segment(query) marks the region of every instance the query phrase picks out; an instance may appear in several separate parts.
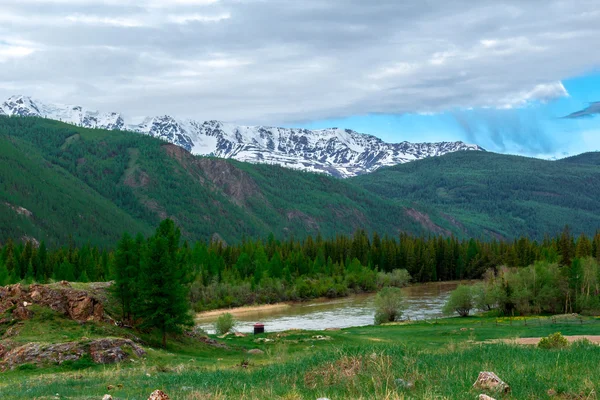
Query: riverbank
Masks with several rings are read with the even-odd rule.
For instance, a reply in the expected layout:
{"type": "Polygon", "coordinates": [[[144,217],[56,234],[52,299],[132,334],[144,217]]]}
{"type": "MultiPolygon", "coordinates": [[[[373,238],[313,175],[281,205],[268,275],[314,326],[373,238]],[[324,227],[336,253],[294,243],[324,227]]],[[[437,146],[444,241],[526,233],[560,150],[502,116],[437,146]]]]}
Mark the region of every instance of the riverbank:
{"type": "Polygon", "coordinates": [[[225,308],[214,310],[197,313],[195,317],[196,321],[201,321],[207,319],[212,319],[226,313],[232,314],[234,316],[239,316],[257,313],[266,313],[288,309],[295,303],[289,302],[283,302],[281,303],[258,305],[246,306],[231,308],[225,308]]]}
{"type": "MultiPolygon", "coordinates": [[[[294,329],[312,330],[335,329],[372,325],[374,321],[375,309],[374,301],[375,293],[362,293],[334,299],[323,298],[301,302],[294,302],[217,310],[196,314],[196,322],[205,332],[214,333],[214,323],[220,315],[227,312],[232,314],[238,322],[235,330],[245,333],[252,333],[253,325],[258,322],[265,324],[266,332],[278,332],[294,329]]],[[[402,289],[405,297],[406,308],[403,317],[412,320],[435,319],[443,316],[442,309],[450,293],[458,284],[467,282],[452,281],[411,285],[402,289]]]]}

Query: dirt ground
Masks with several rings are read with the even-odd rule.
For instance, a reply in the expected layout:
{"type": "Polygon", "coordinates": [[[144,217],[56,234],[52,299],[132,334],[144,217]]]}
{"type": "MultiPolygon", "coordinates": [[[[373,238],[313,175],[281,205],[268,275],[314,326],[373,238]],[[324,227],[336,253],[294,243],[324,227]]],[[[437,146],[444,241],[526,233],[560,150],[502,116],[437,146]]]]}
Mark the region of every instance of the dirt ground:
{"type": "MultiPolygon", "coordinates": [[[[534,337],[530,338],[524,338],[506,339],[502,339],[494,340],[494,342],[512,343],[516,344],[527,345],[537,345],[541,339],[540,337],[534,337]]],[[[565,336],[570,343],[579,340],[583,339],[587,339],[591,342],[600,345],[600,335],[576,335],[574,336],[565,336]]]]}

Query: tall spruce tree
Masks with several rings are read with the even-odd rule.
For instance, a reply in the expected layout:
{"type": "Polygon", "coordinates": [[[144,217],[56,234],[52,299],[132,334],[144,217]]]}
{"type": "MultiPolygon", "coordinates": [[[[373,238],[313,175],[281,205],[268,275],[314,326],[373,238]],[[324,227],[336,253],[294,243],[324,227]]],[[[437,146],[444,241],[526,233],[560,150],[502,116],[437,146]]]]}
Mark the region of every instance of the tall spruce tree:
{"type": "Polygon", "coordinates": [[[141,265],[139,315],[142,321],[141,328],[158,329],[162,335],[162,345],[166,348],[167,340],[167,334],[181,332],[183,326],[193,326],[193,320],[190,313],[189,294],[189,289],[186,283],[188,275],[186,265],[179,252],[180,230],[176,228],[172,220],[168,219],[161,222],[154,236],[149,239],[141,260],[141,265]]]}
{"type": "Polygon", "coordinates": [[[113,295],[119,302],[121,306],[123,320],[131,320],[133,315],[132,305],[139,295],[138,291],[137,282],[139,277],[140,263],[139,257],[136,251],[136,245],[131,236],[126,232],[119,242],[117,247],[112,265],[112,272],[114,283],[111,287],[111,291],[113,295]]]}

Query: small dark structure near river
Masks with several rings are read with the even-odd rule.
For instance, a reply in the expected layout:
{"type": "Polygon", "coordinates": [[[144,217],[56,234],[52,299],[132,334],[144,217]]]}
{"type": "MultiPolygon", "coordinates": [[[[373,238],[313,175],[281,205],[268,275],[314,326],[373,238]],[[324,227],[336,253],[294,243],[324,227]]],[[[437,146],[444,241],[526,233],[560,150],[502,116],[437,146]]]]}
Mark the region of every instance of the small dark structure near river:
{"type": "Polygon", "coordinates": [[[255,323],[257,324],[254,324],[254,334],[260,334],[265,332],[264,324],[259,323],[255,323]]]}

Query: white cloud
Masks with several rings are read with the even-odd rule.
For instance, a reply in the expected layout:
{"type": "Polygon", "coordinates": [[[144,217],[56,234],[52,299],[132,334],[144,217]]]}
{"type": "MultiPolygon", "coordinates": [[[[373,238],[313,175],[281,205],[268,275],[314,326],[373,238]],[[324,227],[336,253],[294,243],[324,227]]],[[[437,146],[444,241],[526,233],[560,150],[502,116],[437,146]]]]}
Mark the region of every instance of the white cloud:
{"type": "Polygon", "coordinates": [[[223,14],[213,15],[192,14],[172,15],[168,15],[168,21],[178,24],[186,24],[196,22],[204,23],[217,22],[225,20],[231,18],[231,14],[227,13],[221,13],[223,14]]]}
{"type": "Polygon", "coordinates": [[[570,96],[562,82],[553,82],[551,83],[539,84],[534,86],[531,90],[524,91],[506,99],[505,103],[500,106],[503,108],[510,108],[523,106],[529,103],[538,101],[544,103],[564,97],[570,96]]]}
{"type": "Polygon", "coordinates": [[[233,120],[238,122],[275,124],[369,113],[439,112],[450,109],[522,107],[532,102],[544,102],[567,95],[561,80],[600,66],[600,52],[590,50],[600,37],[600,26],[597,22],[597,0],[542,0],[520,1],[506,0],[406,2],[394,0],[327,0],[282,1],[278,0],[77,0],[0,0],[0,38],[11,37],[10,45],[0,45],[1,98],[14,93],[2,87],[22,87],[24,93],[44,99],[121,111],[134,115],[168,113],[185,117],[233,120]]]}
{"type": "Polygon", "coordinates": [[[65,20],[71,23],[80,24],[101,25],[105,25],[119,27],[142,27],[148,25],[141,20],[133,18],[115,17],[106,17],[91,15],[73,14],[75,15],[69,15],[65,17],[65,20]]]}

